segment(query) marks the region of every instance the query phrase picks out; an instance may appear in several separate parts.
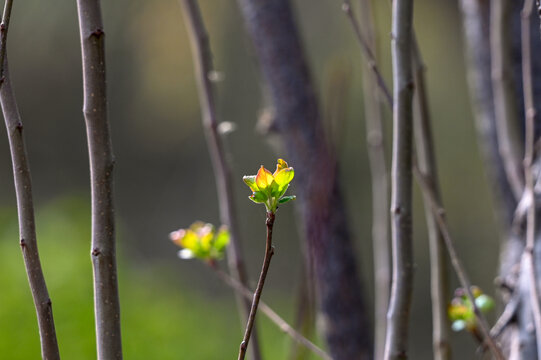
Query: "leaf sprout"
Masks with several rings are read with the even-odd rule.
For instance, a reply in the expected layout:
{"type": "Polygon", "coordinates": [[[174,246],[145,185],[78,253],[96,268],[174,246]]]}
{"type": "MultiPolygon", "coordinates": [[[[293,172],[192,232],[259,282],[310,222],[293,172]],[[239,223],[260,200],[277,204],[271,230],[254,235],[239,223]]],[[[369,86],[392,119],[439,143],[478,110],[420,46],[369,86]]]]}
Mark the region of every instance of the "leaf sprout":
{"type": "Polygon", "coordinates": [[[214,261],[223,257],[225,249],[229,242],[230,238],[230,234],[227,227],[223,224],[216,233],[215,227],[211,224],[198,221],[191,225],[188,229],[181,229],[171,232],[169,236],[173,243],[183,248],[178,252],[178,256],[182,259],[198,258],[203,260],[214,261]]]}
{"type": "MultiPolygon", "coordinates": [[[[472,304],[466,295],[466,291],[462,288],[458,288],[455,292],[455,296],[452,300],[448,308],[448,314],[449,318],[452,322],[451,328],[455,331],[467,330],[474,333],[477,329],[477,321],[472,304]]],[[[487,313],[494,308],[494,300],[490,296],[483,293],[480,288],[472,285],[471,290],[475,300],[476,307],[483,313],[487,313]]]]}
{"type": "Polygon", "coordinates": [[[287,162],[282,159],[278,159],[276,171],[273,174],[262,165],[256,175],[246,176],[243,177],[244,182],[248,185],[253,192],[249,197],[253,202],[265,204],[267,211],[275,213],[279,205],[287,202],[296,199],[296,196],[284,196],[294,175],[294,169],[288,166],[287,162]]]}

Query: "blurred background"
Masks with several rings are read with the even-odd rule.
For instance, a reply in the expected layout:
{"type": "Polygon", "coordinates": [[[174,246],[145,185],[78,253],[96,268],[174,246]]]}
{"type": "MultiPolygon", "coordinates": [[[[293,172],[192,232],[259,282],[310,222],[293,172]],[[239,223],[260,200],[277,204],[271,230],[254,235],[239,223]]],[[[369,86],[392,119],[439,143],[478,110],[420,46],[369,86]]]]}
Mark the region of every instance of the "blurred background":
{"type": "MultiPolygon", "coordinates": [[[[168,239],[168,233],[198,220],[219,223],[214,177],[202,129],[190,49],[179,4],[174,0],[118,0],[102,4],[106,34],[109,110],[116,161],[115,183],[123,341],[126,359],[221,359],[235,357],[242,332],[232,292],[198,261],[180,261],[176,256],[177,249],[168,239]]],[[[56,320],[61,354],[66,359],[95,359],[90,252],[90,205],[88,160],[82,106],[82,83],[79,36],[75,1],[61,0],[53,3],[36,1],[14,4],[8,44],[11,77],[23,119],[33,180],[39,247],[56,320]]],[[[492,295],[497,266],[499,242],[488,186],[480,160],[466,84],[461,26],[456,1],[420,0],[415,3],[415,21],[420,46],[428,69],[427,76],[442,190],[452,234],[473,282],[492,295]]],[[[362,103],[361,52],[338,0],[294,0],[297,18],[324,115],[339,122],[336,147],[341,161],[341,171],[369,312],[372,306],[371,194],[362,103]],[[331,100],[335,90],[331,85],[339,72],[344,73],[342,107],[337,120],[331,100]]],[[[264,249],[264,208],[246,199],[250,193],[241,176],[255,173],[261,164],[272,169],[278,156],[255,127],[264,104],[257,65],[235,1],[200,0],[200,4],[211,39],[215,68],[224,76],[216,88],[220,120],[236,123],[236,128],[225,140],[231,156],[243,246],[252,280],[257,278],[264,249]]],[[[39,349],[36,320],[19,247],[11,163],[5,127],[0,126],[0,332],[0,355],[7,359],[38,359],[39,349]]],[[[301,261],[294,206],[284,206],[279,212],[275,228],[275,252],[263,298],[287,319],[293,322],[301,261]]],[[[411,359],[431,359],[431,326],[427,237],[419,193],[417,188],[414,220],[416,271],[411,344],[411,359]]],[[[262,347],[268,359],[286,359],[291,341],[261,315],[262,347]]],[[[384,1],[377,4],[381,67],[390,85],[390,5],[384,1]]],[[[454,355],[471,354],[477,343],[466,333],[452,334],[454,355]]],[[[387,146],[391,135],[387,125],[387,146]]],[[[457,280],[451,275],[454,290],[457,280]]]]}

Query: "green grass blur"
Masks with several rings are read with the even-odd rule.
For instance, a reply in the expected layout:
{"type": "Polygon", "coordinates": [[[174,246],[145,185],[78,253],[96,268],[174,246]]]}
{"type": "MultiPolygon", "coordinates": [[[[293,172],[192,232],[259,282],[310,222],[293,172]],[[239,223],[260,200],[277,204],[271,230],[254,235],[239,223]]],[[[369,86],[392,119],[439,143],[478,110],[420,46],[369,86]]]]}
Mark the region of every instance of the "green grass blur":
{"type": "MultiPolygon", "coordinates": [[[[121,311],[124,353],[126,359],[229,359],[236,357],[237,346],[241,339],[241,331],[234,300],[230,297],[221,296],[210,298],[191,289],[181,289],[166,282],[163,270],[145,268],[136,270],[123,259],[119,259],[119,284],[121,295],[121,311]]],[[[96,359],[92,297],[92,274],[89,253],[89,208],[85,202],[71,198],[58,201],[40,210],[37,216],[38,238],[40,253],[53,306],[59,343],[62,359],[96,359]]],[[[19,247],[16,215],[14,210],[3,208],[0,212],[0,359],[24,360],[41,358],[36,318],[19,247]]],[[[285,359],[290,348],[290,340],[265,318],[260,317],[260,329],[265,340],[264,353],[268,359],[285,359]]],[[[202,266],[194,261],[193,266],[202,266]]]]}

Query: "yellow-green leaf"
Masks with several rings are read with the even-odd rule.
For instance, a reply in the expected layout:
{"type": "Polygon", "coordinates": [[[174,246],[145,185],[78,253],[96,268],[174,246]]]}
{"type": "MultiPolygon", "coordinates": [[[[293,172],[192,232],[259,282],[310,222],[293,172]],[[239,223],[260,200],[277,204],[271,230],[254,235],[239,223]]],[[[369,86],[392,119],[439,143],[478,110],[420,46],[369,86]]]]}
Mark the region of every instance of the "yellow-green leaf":
{"type": "Polygon", "coordinates": [[[258,187],[260,190],[264,190],[269,186],[270,186],[273,180],[274,180],[272,175],[269,170],[266,169],[262,166],[261,166],[256,177],[256,183],[258,187]]]}

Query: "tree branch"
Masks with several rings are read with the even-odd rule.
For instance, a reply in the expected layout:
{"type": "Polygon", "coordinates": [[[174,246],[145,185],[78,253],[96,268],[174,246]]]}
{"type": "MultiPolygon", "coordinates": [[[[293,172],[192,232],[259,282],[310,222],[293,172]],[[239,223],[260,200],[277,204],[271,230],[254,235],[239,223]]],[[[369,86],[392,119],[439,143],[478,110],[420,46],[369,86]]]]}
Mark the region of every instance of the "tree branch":
{"type": "MultiPolygon", "coordinates": [[[[189,34],[198,89],[203,126],[205,131],[207,145],[213,166],[219,203],[221,223],[228,226],[231,235],[230,244],[227,248],[227,256],[230,273],[244,286],[248,286],[248,278],[245,267],[240,244],[240,236],[235,209],[234,194],[231,178],[231,170],[227,161],[223,144],[218,129],[218,123],[214,95],[214,88],[209,75],[214,71],[212,63],[212,56],[209,39],[197,0],[181,0],[180,3],[182,7],[187,30],[189,34]]],[[[243,326],[248,319],[251,302],[237,292],[237,301],[243,326]]],[[[256,328],[253,328],[251,352],[253,360],[260,360],[261,356],[256,328]]]]}
{"type": "Polygon", "coordinates": [[[535,267],[535,259],[534,254],[536,230],[536,203],[535,198],[533,166],[535,139],[535,123],[536,111],[534,106],[532,76],[530,26],[530,20],[534,3],[533,0],[525,0],[521,15],[522,68],[524,101],[524,105],[526,118],[525,140],[524,175],[526,184],[524,194],[527,198],[528,206],[527,212],[526,245],[523,256],[523,264],[527,269],[529,284],[529,291],[535,328],[537,344],[537,357],[541,360],[541,310],[537,279],[535,267]]]}
{"type": "MultiPolygon", "coordinates": [[[[382,359],[384,354],[386,327],[386,315],[388,308],[390,289],[391,268],[390,259],[390,247],[388,234],[389,220],[389,185],[387,163],[385,153],[383,117],[381,106],[380,90],[378,86],[377,74],[370,70],[377,67],[377,61],[375,57],[377,50],[373,8],[371,0],[361,0],[360,5],[360,24],[358,28],[350,9],[349,16],[358,38],[363,39],[362,34],[366,34],[367,51],[362,53],[374,55],[370,61],[370,55],[364,56],[368,63],[362,67],[363,73],[363,90],[368,153],[371,177],[372,195],[372,241],[374,261],[374,307],[375,359],[382,359]]],[[[349,7],[349,1],[344,3],[349,7]]],[[[392,109],[392,99],[389,104],[392,109]]]]}
{"type": "Polygon", "coordinates": [[[504,166],[505,172],[514,195],[518,201],[522,195],[525,183],[521,177],[520,155],[522,147],[517,134],[517,107],[511,71],[512,67],[510,58],[511,54],[510,30],[511,0],[494,0],[491,4],[490,34],[492,65],[492,85],[494,93],[494,103],[496,126],[496,131],[498,139],[498,149],[504,166]]]}
{"type": "Polygon", "coordinates": [[[267,211],[266,224],[267,230],[265,254],[261,272],[255,292],[253,296],[252,304],[243,340],[240,345],[239,351],[238,360],[243,360],[245,357],[250,338],[252,332],[256,314],[267,274],[271,259],[274,253],[274,248],[272,244],[272,234],[275,218],[275,214],[271,211],[267,211]]]}
{"type": "Polygon", "coordinates": [[[41,355],[44,360],[56,360],[60,358],[53,316],[52,306],[42,269],[39,255],[36,235],[31,176],[23,134],[23,127],[14,92],[11,87],[6,51],[7,43],[7,36],[13,0],[6,0],[0,28],[1,33],[0,42],[0,102],[8,135],[12,162],[18,213],[20,243],[29,284],[37,316],[41,347],[41,355]]]}
{"type": "Polygon", "coordinates": [[[107,111],[105,60],[105,35],[103,27],[99,0],[77,0],[78,13],[82,51],[84,98],[83,114],[85,118],[89,151],[92,195],[92,249],[91,254],[94,277],[94,303],[98,360],[122,359],[120,312],[117,278],[114,212],[113,203],[113,172],[114,162],[107,111]]]}
{"type": "Polygon", "coordinates": [[[385,99],[391,108],[393,107],[393,98],[378,67],[374,53],[374,49],[370,45],[369,40],[367,41],[362,34],[361,27],[355,17],[351,8],[351,4],[350,0],[343,0],[342,9],[346,14],[349,20],[366,59],[368,66],[373,73],[377,84],[383,94],[385,99]]]}
{"type": "MultiPolygon", "coordinates": [[[[447,319],[448,287],[448,281],[446,271],[447,264],[442,235],[431,210],[430,200],[424,197],[425,216],[427,224],[430,254],[430,260],[433,336],[433,343],[434,359],[443,360],[450,358],[450,346],[448,336],[449,323],[447,319]]],[[[441,193],[439,185],[435,153],[428,100],[425,83],[425,66],[421,57],[418,45],[414,36],[414,45],[413,58],[415,70],[415,95],[416,115],[414,119],[414,129],[417,160],[419,169],[438,202],[441,203],[441,193]]]]}
{"type": "MultiPolygon", "coordinates": [[[[292,327],[271,308],[264,301],[260,301],[259,308],[279,329],[290,336],[295,341],[299,344],[305,347],[323,359],[328,360],[333,360],[330,356],[320,348],[292,327]]],[[[254,293],[235,278],[215,266],[210,266],[216,273],[219,278],[244,298],[249,300],[253,299],[254,293]]]]}
{"type": "Polygon", "coordinates": [[[304,185],[297,188],[297,205],[302,218],[303,240],[306,244],[307,255],[313,263],[318,309],[325,320],[324,334],[331,357],[335,360],[373,359],[371,333],[358,272],[357,261],[348,222],[337,163],[323,128],[316,95],[289,0],[238,0],[250,36],[262,71],[268,95],[275,114],[271,128],[284,142],[288,160],[295,165],[296,182],[304,185]]]}
{"type": "Polygon", "coordinates": [[[466,64],[470,94],[473,108],[479,146],[483,157],[488,182],[491,186],[496,204],[495,209],[498,221],[506,235],[510,232],[515,210],[518,200],[514,195],[506,174],[505,167],[499,155],[498,137],[495,122],[495,113],[491,74],[491,57],[490,44],[486,41],[490,36],[489,26],[490,20],[490,2],[482,0],[461,0],[461,7],[463,27],[463,35],[466,53],[466,64]]]}
{"type": "Polygon", "coordinates": [[[414,168],[414,173],[421,190],[425,198],[430,204],[431,210],[437,223],[440,232],[442,236],[450,258],[453,267],[461,285],[464,289],[468,298],[471,303],[485,342],[492,352],[495,358],[499,360],[505,360],[499,347],[494,341],[490,335],[490,331],[486,320],[476,305],[474,297],[471,291],[471,283],[467,274],[459,258],[455,248],[445,220],[443,215],[444,211],[431,189],[429,185],[418,168],[414,168]]]}
{"type": "Polygon", "coordinates": [[[392,226],[393,270],[391,294],[389,305],[385,352],[384,360],[407,358],[409,317],[413,288],[412,199],[412,124],[413,116],[412,109],[413,87],[412,60],[412,50],[413,0],[397,0],[393,2],[392,41],[394,102],[393,111],[393,145],[391,213],[392,217],[392,226]]]}

